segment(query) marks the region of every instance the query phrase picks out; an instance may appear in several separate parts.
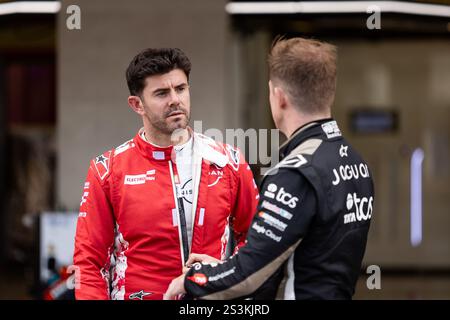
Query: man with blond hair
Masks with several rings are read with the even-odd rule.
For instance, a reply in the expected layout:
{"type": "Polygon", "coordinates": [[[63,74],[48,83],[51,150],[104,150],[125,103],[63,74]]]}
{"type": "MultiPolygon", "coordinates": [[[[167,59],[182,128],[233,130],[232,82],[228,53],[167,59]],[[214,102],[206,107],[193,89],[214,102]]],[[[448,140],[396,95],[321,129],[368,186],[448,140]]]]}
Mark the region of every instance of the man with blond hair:
{"type": "Polygon", "coordinates": [[[248,296],[262,286],[265,280],[284,266],[286,280],[283,289],[284,299],[349,299],[353,296],[366,246],[368,232],[373,209],[373,184],[369,170],[364,161],[343,137],[336,121],[331,118],[331,107],[334,100],[336,84],[336,48],[330,44],[299,38],[276,41],[269,56],[270,79],[269,83],[271,111],[275,124],[289,139],[280,149],[280,155],[283,160],[265,174],[263,179],[257,213],[252,221],[246,244],[239,252],[223,263],[205,255],[192,254],[187,264],[196,262],[188,272],[173,280],[164,297],[168,299],[186,292],[191,296],[204,299],[229,299],[248,296]]]}

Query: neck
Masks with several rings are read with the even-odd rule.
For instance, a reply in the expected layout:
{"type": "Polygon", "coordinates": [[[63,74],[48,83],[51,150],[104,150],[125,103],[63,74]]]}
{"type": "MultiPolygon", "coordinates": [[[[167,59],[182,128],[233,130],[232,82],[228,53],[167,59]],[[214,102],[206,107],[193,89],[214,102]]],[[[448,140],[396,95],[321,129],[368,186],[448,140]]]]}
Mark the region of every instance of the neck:
{"type": "Polygon", "coordinates": [[[300,127],[310,122],[316,121],[327,118],[331,118],[331,114],[329,112],[325,113],[316,114],[310,115],[312,114],[305,114],[299,113],[294,111],[293,114],[287,115],[284,122],[284,127],[281,131],[285,134],[287,138],[290,138],[293,133],[300,127]]]}
{"type": "Polygon", "coordinates": [[[180,129],[176,133],[168,134],[161,133],[161,132],[154,129],[153,127],[144,125],[144,131],[146,140],[151,143],[158,146],[163,147],[167,147],[173,145],[180,145],[186,143],[190,137],[190,133],[188,129],[180,129]]]}

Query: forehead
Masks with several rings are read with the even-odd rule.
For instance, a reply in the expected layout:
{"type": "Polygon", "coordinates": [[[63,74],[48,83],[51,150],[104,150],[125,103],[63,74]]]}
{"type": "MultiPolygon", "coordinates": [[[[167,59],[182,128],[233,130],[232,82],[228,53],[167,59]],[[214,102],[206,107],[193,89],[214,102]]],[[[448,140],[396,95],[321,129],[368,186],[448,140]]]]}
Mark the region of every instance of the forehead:
{"type": "Polygon", "coordinates": [[[183,70],[179,69],[174,69],[167,73],[155,75],[150,76],[146,78],[146,83],[145,90],[153,90],[163,88],[169,88],[173,86],[177,86],[184,83],[187,83],[187,77],[183,70]]]}

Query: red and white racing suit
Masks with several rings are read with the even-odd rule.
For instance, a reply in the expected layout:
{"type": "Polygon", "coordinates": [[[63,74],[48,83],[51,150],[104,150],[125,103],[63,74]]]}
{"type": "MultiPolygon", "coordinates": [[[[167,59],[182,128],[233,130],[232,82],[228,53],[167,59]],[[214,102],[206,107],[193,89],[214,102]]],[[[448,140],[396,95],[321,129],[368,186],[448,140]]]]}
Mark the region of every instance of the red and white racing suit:
{"type": "MultiPolygon", "coordinates": [[[[135,137],[116,148],[106,152],[91,161],[81,201],[75,241],[74,263],[80,270],[80,288],[76,290],[76,299],[161,299],[171,280],[182,273],[183,262],[187,258],[183,252],[182,229],[180,222],[180,211],[175,194],[175,185],[177,181],[177,168],[174,160],[173,147],[157,147],[143,140],[139,133],[135,137]]],[[[250,168],[239,151],[229,145],[218,143],[200,134],[193,133],[193,163],[192,242],[189,246],[190,252],[207,254],[219,259],[225,257],[229,237],[231,231],[238,248],[243,245],[258,202],[258,191],[250,168]]]]}

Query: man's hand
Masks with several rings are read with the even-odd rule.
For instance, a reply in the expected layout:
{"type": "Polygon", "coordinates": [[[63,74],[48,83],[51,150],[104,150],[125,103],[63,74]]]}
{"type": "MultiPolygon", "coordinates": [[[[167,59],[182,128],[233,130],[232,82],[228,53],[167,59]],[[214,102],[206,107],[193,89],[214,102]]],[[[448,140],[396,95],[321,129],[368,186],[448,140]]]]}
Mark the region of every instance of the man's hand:
{"type": "Polygon", "coordinates": [[[194,263],[199,262],[206,264],[217,263],[221,263],[221,261],[215,258],[205,254],[200,254],[192,253],[189,257],[187,263],[186,261],[186,266],[191,267],[194,263]]]}
{"type": "Polygon", "coordinates": [[[172,281],[163,297],[164,300],[173,300],[178,297],[177,296],[181,294],[186,293],[184,286],[185,274],[183,274],[173,280],[172,281]]]}
{"type": "Polygon", "coordinates": [[[221,261],[215,258],[205,254],[198,254],[192,253],[189,258],[186,264],[183,268],[183,274],[173,280],[170,284],[163,298],[165,300],[174,300],[177,296],[181,294],[186,293],[184,286],[185,274],[194,263],[199,262],[207,264],[216,263],[221,263],[221,261]]]}

